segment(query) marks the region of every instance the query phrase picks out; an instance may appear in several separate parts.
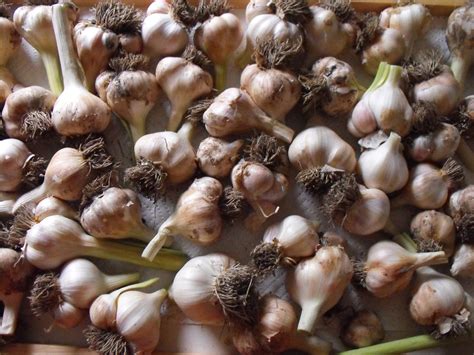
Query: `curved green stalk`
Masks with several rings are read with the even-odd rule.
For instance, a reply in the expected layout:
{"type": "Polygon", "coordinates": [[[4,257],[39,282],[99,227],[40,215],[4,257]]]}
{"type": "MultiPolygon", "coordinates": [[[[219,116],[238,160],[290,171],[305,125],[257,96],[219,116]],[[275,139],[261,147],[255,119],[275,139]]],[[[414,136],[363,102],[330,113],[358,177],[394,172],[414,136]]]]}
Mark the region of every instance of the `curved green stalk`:
{"type": "Polygon", "coordinates": [[[395,242],[407,250],[411,252],[416,253],[417,251],[417,245],[409,235],[410,234],[404,233],[403,233],[396,235],[393,239],[394,243],[395,242]]]}
{"type": "Polygon", "coordinates": [[[41,52],[41,56],[46,72],[51,92],[57,96],[61,94],[63,90],[63,86],[61,70],[59,59],[56,53],[41,52]]]}
{"type": "Polygon", "coordinates": [[[367,92],[373,91],[379,87],[385,82],[390,70],[391,65],[390,67],[386,62],[381,62],[379,66],[375,77],[372,83],[368,89],[367,88],[367,92]]]}
{"type": "Polygon", "coordinates": [[[215,67],[216,81],[216,89],[220,92],[224,91],[226,87],[227,69],[227,64],[222,64],[224,65],[216,65],[215,67]]]}

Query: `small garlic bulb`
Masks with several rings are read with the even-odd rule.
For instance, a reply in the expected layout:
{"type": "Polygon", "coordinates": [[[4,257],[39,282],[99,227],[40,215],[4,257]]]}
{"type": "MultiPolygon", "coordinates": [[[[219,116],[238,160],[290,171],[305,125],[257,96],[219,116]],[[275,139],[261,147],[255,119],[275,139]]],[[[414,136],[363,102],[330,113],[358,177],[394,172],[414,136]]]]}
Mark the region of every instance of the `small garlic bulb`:
{"type": "Polygon", "coordinates": [[[354,170],[357,162],[353,148],[329,128],[322,126],[315,126],[307,129],[298,134],[294,139],[289,148],[288,153],[289,159],[291,163],[296,169],[301,170],[328,165],[334,168],[341,169],[350,172],[354,170]]]}
{"type": "Polygon", "coordinates": [[[443,251],[420,253],[413,253],[408,251],[396,243],[391,241],[381,241],[371,246],[368,252],[367,259],[362,268],[360,277],[365,288],[375,296],[381,298],[386,298],[406,288],[410,282],[416,269],[423,266],[435,265],[447,263],[448,259],[443,251]]]}
{"type": "Polygon", "coordinates": [[[245,14],[246,22],[250,24],[251,20],[257,16],[264,14],[270,14],[273,12],[271,7],[271,3],[270,3],[266,0],[250,0],[247,5],[246,7],[245,14]]]}
{"type": "Polygon", "coordinates": [[[356,235],[369,235],[381,230],[385,227],[390,215],[390,200],[384,192],[375,188],[366,188],[363,186],[359,185],[360,197],[348,208],[344,217],[342,225],[345,230],[356,235]]]}
{"type": "Polygon", "coordinates": [[[308,333],[312,333],[317,320],[327,311],[337,304],[349,284],[353,274],[353,269],[351,261],[343,248],[336,246],[324,246],[317,250],[315,255],[302,261],[292,270],[288,274],[286,287],[291,298],[302,307],[302,311],[298,325],[298,331],[302,331],[308,333]]]}
{"type": "Polygon", "coordinates": [[[209,177],[204,177],[195,180],[185,192],[180,197],[176,205],[175,210],[160,227],[157,233],[147,245],[141,256],[152,261],[166,241],[166,238],[180,235],[200,245],[208,245],[214,242],[220,237],[223,224],[219,206],[219,200],[223,192],[222,184],[216,179],[209,177]]]}
{"type": "Polygon", "coordinates": [[[211,177],[220,178],[228,176],[239,157],[239,153],[244,143],[244,141],[240,139],[229,143],[221,139],[212,137],[208,137],[201,142],[196,153],[196,157],[199,168],[207,175],[211,177]]]}
{"type": "Polygon", "coordinates": [[[296,215],[292,215],[285,218],[280,222],[274,224],[268,227],[263,235],[262,242],[254,248],[251,255],[254,263],[258,270],[262,272],[272,271],[277,268],[280,264],[287,265],[295,265],[298,259],[314,255],[319,244],[319,239],[318,232],[320,223],[316,221],[311,221],[303,217],[296,215]]]}
{"type": "Polygon", "coordinates": [[[148,242],[154,234],[153,230],[146,226],[142,220],[141,211],[141,205],[137,195],[131,190],[112,187],[107,189],[102,193],[94,198],[91,204],[84,209],[81,215],[80,220],[81,224],[85,231],[97,238],[121,239],[126,238],[136,238],[148,242]]]}
{"type": "Polygon", "coordinates": [[[474,185],[471,184],[466,187],[455,192],[450,196],[448,207],[448,213],[455,221],[459,221],[463,216],[473,214],[474,208],[474,185]]]}
{"type": "Polygon", "coordinates": [[[139,278],[139,273],[110,276],[103,273],[91,262],[85,259],[75,259],[65,264],[59,273],[51,272],[37,276],[31,290],[30,303],[33,313],[37,316],[52,312],[54,317],[58,317],[64,325],[70,328],[77,326],[81,319],[77,319],[74,311],[73,318],[68,320],[69,316],[68,304],[79,309],[88,309],[97,297],[112,290],[122,287],[130,283],[136,282],[139,278]]]}
{"type": "Polygon", "coordinates": [[[348,128],[351,134],[357,137],[362,137],[376,131],[377,127],[387,132],[392,131],[403,137],[407,135],[411,128],[413,116],[413,111],[405,95],[399,86],[402,73],[402,67],[381,63],[376,76],[372,84],[362,97],[353,110],[352,115],[348,122],[348,128]]]}
{"type": "Polygon", "coordinates": [[[450,192],[454,190],[464,179],[463,168],[453,159],[449,158],[445,163],[441,169],[433,165],[425,163],[418,164],[410,170],[410,176],[407,185],[402,189],[400,194],[392,200],[392,207],[399,207],[405,205],[412,205],[421,209],[436,209],[440,208],[447,202],[450,192]]]}
{"type": "Polygon", "coordinates": [[[363,310],[358,312],[352,317],[347,325],[343,329],[341,337],[344,343],[352,347],[361,348],[372,345],[379,342],[385,338],[385,331],[381,322],[375,313],[367,310],[363,310]]]}
{"type": "Polygon", "coordinates": [[[461,244],[457,247],[453,257],[453,261],[451,267],[450,272],[454,277],[467,278],[474,278],[474,245],[468,244],[461,244]]]}
{"type": "Polygon", "coordinates": [[[422,267],[416,271],[416,281],[412,293],[413,295],[409,307],[411,317],[416,323],[426,326],[437,326],[437,332],[441,335],[446,335],[450,333],[454,335],[461,335],[463,331],[467,333],[466,328],[470,328],[469,315],[468,311],[467,319],[463,317],[455,317],[459,314],[462,315],[466,301],[465,291],[460,283],[454,279],[448,276],[438,272],[431,268],[427,267],[422,267]]]}
{"type": "Polygon", "coordinates": [[[40,222],[47,217],[54,215],[59,215],[75,220],[79,220],[79,216],[77,211],[64,201],[55,197],[51,196],[42,200],[35,206],[34,211],[34,218],[36,222],[40,222]]]}
{"type": "Polygon", "coordinates": [[[401,141],[401,137],[392,131],[386,141],[376,148],[363,151],[359,158],[358,165],[358,170],[362,178],[365,185],[370,188],[376,188],[385,192],[390,193],[402,189],[407,183],[409,176],[408,166],[402,152],[403,148],[401,141]]]}
{"type": "Polygon", "coordinates": [[[429,211],[424,211],[419,213],[412,219],[410,229],[413,237],[420,245],[421,250],[425,244],[428,248],[433,242],[441,246],[447,257],[451,257],[454,251],[456,229],[452,218],[438,211],[431,210],[429,211]]]}
{"type": "Polygon", "coordinates": [[[51,115],[56,98],[50,91],[38,86],[31,86],[29,87],[20,89],[8,96],[2,111],[2,117],[4,124],[4,128],[9,137],[18,139],[24,141],[29,140],[33,140],[38,136],[48,131],[52,128],[51,115]]]}
{"type": "Polygon", "coordinates": [[[192,102],[201,97],[209,95],[213,88],[213,81],[212,77],[208,72],[201,68],[200,63],[207,63],[208,59],[203,57],[202,53],[191,46],[188,46],[182,57],[165,57],[158,62],[156,69],[156,79],[159,86],[166,94],[171,103],[171,112],[167,127],[167,130],[176,131],[179,127],[186,111],[192,102]]]}
{"type": "Polygon", "coordinates": [[[0,218],[7,217],[13,215],[13,207],[15,202],[19,195],[17,193],[11,192],[1,192],[0,190],[0,218]]]}
{"type": "Polygon", "coordinates": [[[421,4],[412,3],[404,6],[390,7],[383,10],[380,15],[380,26],[384,28],[392,28],[398,30],[403,36],[405,43],[405,47],[409,54],[413,48],[414,43],[416,39],[426,32],[431,22],[432,18],[427,7],[421,4]]]}

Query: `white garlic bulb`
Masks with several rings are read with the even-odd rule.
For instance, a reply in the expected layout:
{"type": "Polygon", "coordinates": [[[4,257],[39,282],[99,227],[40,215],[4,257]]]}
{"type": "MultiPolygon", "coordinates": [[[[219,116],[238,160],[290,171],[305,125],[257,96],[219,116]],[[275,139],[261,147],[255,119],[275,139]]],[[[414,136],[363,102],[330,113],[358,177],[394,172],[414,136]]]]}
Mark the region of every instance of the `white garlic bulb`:
{"type": "Polygon", "coordinates": [[[312,333],[316,322],[321,316],[335,305],[341,298],[353,275],[353,269],[351,261],[343,248],[335,246],[326,246],[319,249],[316,253],[314,257],[308,258],[300,262],[295,269],[291,270],[287,278],[287,289],[291,298],[301,306],[302,310],[298,325],[298,330],[308,333],[312,333]]]}
{"type": "Polygon", "coordinates": [[[358,170],[362,178],[365,185],[370,188],[376,188],[388,193],[399,190],[405,186],[408,180],[409,173],[407,164],[402,152],[403,146],[401,142],[401,137],[392,131],[386,141],[377,148],[363,151],[358,162],[358,170]]]}
{"type": "Polygon", "coordinates": [[[451,217],[456,221],[461,219],[464,215],[468,215],[473,213],[474,209],[474,185],[472,183],[463,189],[458,190],[453,193],[450,197],[448,207],[448,212],[451,217]]]}
{"type": "Polygon", "coordinates": [[[457,247],[453,257],[453,260],[450,271],[454,277],[459,277],[470,278],[474,277],[474,245],[468,244],[462,244],[457,247]]]}
{"type": "Polygon", "coordinates": [[[341,169],[350,172],[354,170],[356,166],[356,162],[355,153],[352,147],[341,138],[332,130],[323,126],[315,126],[307,129],[298,134],[294,139],[289,148],[288,153],[289,159],[291,163],[296,169],[301,170],[328,165],[334,168],[341,169]]]}
{"type": "Polygon", "coordinates": [[[18,197],[18,194],[13,192],[1,192],[0,190],[0,217],[5,217],[9,216],[13,214],[13,207],[18,197]]]}
{"type": "Polygon", "coordinates": [[[207,175],[211,177],[219,178],[228,176],[239,157],[239,152],[244,144],[244,140],[236,140],[232,142],[227,142],[221,139],[212,137],[208,137],[201,142],[196,153],[196,158],[200,169],[207,175]]]}
{"type": "Polygon", "coordinates": [[[397,64],[402,60],[406,52],[405,44],[403,36],[401,32],[392,28],[381,29],[380,32],[368,46],[363,49],[361,57],[364,68],[368,73],[374,75],[376,74],[381,63],[384,62],[391,64],[397,64]]]}
{"type": "Polygon", "coordinates": [[[266,0],[250,0],[247,5],[245,10],[245,14],[246,22],[250,23],[254,17],[264,14],[270,14],[273,12],[269,2],[266,0]]]}
{"type": "Polygon", "coordinates": [[[352,347],[361,348],[369,346],[379,342],[385,337],[385,331],[382,323],[375,313],[367,310],[363,310],[356,313],[350,320],[348,324],[344,326],[343,332],[340,336],[344,343],[352,347]]]}
{"type": "Polygon", "coordinates": [[[34,211],[34,218],[37,222],[41,221],[47,217],[54,215],[59,215],[75,220],[79,220],[78,212],[72,207],[64,201],[55,197],[51,196],[42,200],[35,206],[34,211]]]}

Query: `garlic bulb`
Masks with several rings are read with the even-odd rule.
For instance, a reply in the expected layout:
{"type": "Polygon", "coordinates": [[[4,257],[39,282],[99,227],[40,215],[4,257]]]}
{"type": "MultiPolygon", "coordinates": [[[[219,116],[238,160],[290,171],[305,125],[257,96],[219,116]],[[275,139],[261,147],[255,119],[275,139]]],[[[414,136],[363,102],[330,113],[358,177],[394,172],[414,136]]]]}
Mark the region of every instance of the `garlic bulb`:
{"type": "Polygon", "coordinates": [[[174,271],[180,268],[185,261],[185,257],[180,253],[176,251],[163,250],[158,258],[153,262],[148,261],[140,257],[141,248],[122,244],[111,241],[99,240],[85,233],[78,223],[63,216],[53,215],[32,226],[27,232],[25,241],[24,254],[27,260],[34,266],[43,270],[50,270],[56,268],[65,262],[72,259],[83,256],[87,256],[110,260],[115,260],[152,268],[161,268],[167,270],[174,271]]]}
{"type": "Polygon", "coordinates": [[[462,244],[457,247],[455,252],[453,256],[453,260],[450,271],[453,276],[456,277],[472,278],[474,274],[474,245],[468,244],[462,244]]]}
{"type": "Polygon", "coordinates": [[[407,287],[411,280],[416,269],[425,266],[435,265],[447,263],[448,259],[443,251],[434,252],[416,253],[408,251],[396,243],[389,241],[381,241],[371,246],[368,252],[366,261],[362,267],[358,267],[362,283],[368,291],[378,298],[386,298],[407,287]]]}
{"type": "Polygon", "coordinates": [[[41,221],[47,217],[54,215],[60,215],[66,217],[70,219],[79,220],[78,212],[68,204],[64,201],[52,196],[46,198],[41,200],[34,208],[34,220],[37,222],[41,221]]]}
{"type": "Polygon", "coordinates": [[[319,244],[319,239],[318,232],[320,223],[316,221],[311,221],[303,217],[296,215],[292,215],[285,218],[280,222],[272,225],[267,228],[263,236],[261,243],[255,247],[251,254],[253,262],[258,270],[262,272],[273,271],[281,264],[286,265],[295,265],[298,259],[314,255],[319,244]]]}
{"type": "Polygon", "coordinates": [[[187,26],[190,26],[195,19],[189,18],[193,11],[185,0],[178,0],[176,1],[158,1],[152,2],[147,10],[147,15],[143,21],[141,30],[145,54],[151,57],[161,57],[177,55],[184,51],[189,41],[187,26]]]}
{"type": "Polygon", "coordinates": [[[440,336],[445,336],[451,333],[455,336],[464,334],[468,334],[470,330],[469,311],[465,309],[466,299],[465,292],[461,284],[453,278],[438,272],[431,268],[427,267],[422,267],[416,271],[416,281],[412,293],[413,295],[409,306],[410,314],[413,320],[420,325],[437,327],[436,333],[440,336]]]}
{"type": "Polygon", "coordinates": [[[231,13],[226,0],[211,0],[208,5],[203,7],[207,18],[195,29],[193,41],[197,48],[204,52],[215,65],[216,77],[216,89],[223,92],[226,86],[226,75],[229,58],[233,56],[239,47],[244,35],[244,31],[238,17],[231,13]]]}
{"type": "Polygon", "coordinates": [[[9,70],[5,67],[0,67],[0,104],[4,104],[4,103],[9,95],[13,92],[15,87],[19,86],[16,79],[13,76],[9,70]]]}
{"type": "Polygon", "coordinates": [[[325,113],[332,117],[345,116],[351,112],[357,101],[365,90],[357,81],[352,67],[347,63],[333,57],[327,57],[317,60],[313,65],[310,74],[306,76],[300,76],[300,81],[303,87],[304,110],[308,111],[312,109],[316,110],[320,109],[325,113]]]}
{"type": "Polygon", "coordinates": [[[392,200],[392,207],[398,207],[409,204],[422,209],[437,209],[442,207],[447,201],[450,192],[456,189],[459,184],[464,180],[463,168],[453,159],[449,158],[445,163],[441,169],[433,165],[425,163],[419,164],[414,167],[410,170],[410,176],[407,185],[402,189],[400,194],[392,200]]]}
{"type": "Polygon", "coordinates": [[[448,214],[456,221],[462,220],[463,216],[473,214],[474,208],[474,185],[471,184],[463,189],[458,190],[453,193],[450,197],[448,207],[447,206],[448,214]]]}
{"type": "Polygon", "coordinates": [[[212,137],[209,137],[201,141],[201,142],[196,153],[196,157],[199,168],[202,171],[208,176],[218,178],[220,178],[228,176],[239,157],[239,152],[244,144],[244,140],[240,139],[229,143],[221,139],[212,137]]]}
{"type": "Polygon", "coordinates": [[[291,298],[302,307],[302,311],[298,325],[298,331],[309,333],[313,332],[316,321],[339,301],[342,296],[352,277],[353,271],[352,263],[342,247],[324,246],[317,250],[316,254],[312,257],[302,261],[292,270],[288,274],[286,287],[291,298]]]}
{"type": "MultiPolygon", "coordinates": [[[[37,1],[38,5],[31,5],[21,6],[16,9],[14,13],[13,19],[16,29],[27,42],[38,51],[45,67],[50,89],[55,95],[59,95],[63,89],[63,84],[61,76],[61,68],[58,56],[58,49],[53,28],[52,19],[53,16],[51,2],[46,0],[44,1],[37,1]]],[[[75,11],[69,11],[68,14],[72,21],[77,17],[75,11]]]]}
{"type": "Polygon", "coordinates": [[[384,28],[392,28],[398,30],[403,36],[407,53],[411,53],[415,40],[426,32],[431,22],[432,18],[427,7],[421,4],[412,3],[404,6],[390,7],[383,10],[380,15],[380,26],[384,28]]]}
{"type": "Polygon", "coordinates": [[[160,338],[161,316],[160,312],[161,306],[167,296],[167,291],[163,289],[150,293],[146,293],[134,290],[137,288],[146,287],[157,279],[139,284],[133,285],[117,290],[109,294],[101,296],[95,300],[89,311],[92,325],[85,330],[85,336],[90,348],[100,353],[124,353],[151,354],[157,346],[160,338]]]}
{"type": "Polygon", "coordinates": [[[47,163],[43,158],[32,153],[22,141],[12,138],[0,140],[0,191],[7,192],[14,192],[19,190],[23,184],[34,187],[40,185],[45,175],[45,168],[47,163]]]}
{"type": "Polygon", "coordinates": [[[160,227],[156,235],[148,244],[141,256],[152,261],[166,241],[168,237],[180,235],[189,239],[197,244],[206,245],[213,243],[220,237],[222,228],[222,218],[220,214],[219,200],[223,192],[223,187],[219,181],[210,177],[204,177],[195,180],[185,192],[180,197],[176,205],[175,210],[160,227]]]}
{"type": "Polygon", "coordinates": [[[247,92],[260,109],[262,109],[269,117],[279,121],[284,122],[286,116],[298,102],[301,96],[301,87],[294,72],[286,68],[300,53],[302,48],[302,42],[295,42],[288,40],[280,42],[271,37],[266,39],[258,39],[256,43],[254,55],[256,63],[246,66],[241,75],[240,81],[241,89],[247,92]]]}
{"type": "Polygon", "coordinates": [[[207,131],[211,136],[218,137],[223,137],[228,135],[242,133],[250,131],[254,129],[260,130],[281,140],[287,143],[291,142],[294,135],[294,131],[280,122],[273,119],[266,115],[253,101],[249,95],[245,92],[236,88],[229,88],[216,97],[213,102],[205,112],[203,116],[203,122],[207,131]]]}
{"type": "Polygon", "coordinates": [[[53,5],[53,22],[54,32],[58,46],[58,50],[61,64],[63,79],[65,85],[65,89],[57,99],[52,114],[52,119],[55,130],[60,134],[66,136],[84,135],[90,133],[99,133],[104,131],[107,127],[111,119],[111,112],[109,107],[101,100],[86,89],[84,85],[84,72],[77,57],[72,39],[71,28],[71,21],[68,14],[72,11],[77,12],[77,8],[70,3],[53,5]]]}
{"type": "Polygon", "coordinates": [[[272,7],[272,3],[270,3],[266,0],[250,0],[247,5],[245,10],[245,14],[246,22],[250,23],[253,18],[262,14],[270,14],[273,12],[272,7]]]}
{"type": "MultiPolygon", "coordinates": [[[[233,188],[243,194],[246,200],[252,207],[255,213],[262,221],[275,214],[279,211],[278,202],[286,196],[289,186],[289,181],[283,174],[274,172],[261,163],[259,163],[242,160],[233,168],[231,175],[232,184],[233,188]]],[[[259,226],[254,226],[248,225],[251,229],[259,226]]],[[[259,224],[259,221],[254,222],[259,224]]]]}
{"type": "Polygon", "coordinates": [[[0,65],[1,67],[5,66],[9,60],[18,48],[20,46],[21,40],[20,34],[17,31],[14,24],[10,19],[10,13],[9,8],[7,4],[2,2],[0,5],[0,46],[1,50],[0,59],[0,65]]]}
{"type": "Polygon", "coordinates": [[[449,15],[446,31],[446,38],[448,46],[451,52],[451,67],[457,81],[463,86],[464,83],[467,77],[468,71],[473,61],[474,56],[473,37],[473,30],[472,26],[474,15],[474,5],[470,2],[465,5],[456,9],[449,15]]]}
{"type": "Polygon", "coordinates": [[[142,137],[136,142],[134,148],[135,156],[138,162],[136,166],[126,170],[126,178],[142,193],[149,197],[155,197],[161,193],[165,188],[165,184],[176,185],[184,182],[193,177],[197,168],[194,150],[190,142],[193,129],[193,124],[187,121],[177,133],[167,131],[149,134],[142,137]]]}
{"type": "Polygon", "coordinates": [[[0,336],[10,336],[14,335],[20,315],[20,309],[23,297],[27,291],[29,278],[34,271],[34,269],[25,259],[21,257],[21,254],[11,249],[5,248],[0,248],[0,300],[3,305],[2,317],[0,321],[0,336]]]}
{"type": "Polygon", "coordinates": [[[97,238],[119,239],[128,238],[136,238],[148,242],[155,235],[154,231],[145,225],[142,219],[140,201],[137,196],[132,190],[110,187],[102,193],[94,198],[91,204],[84,209],[81,215],[80,220],[82,226],[86,232],[97,238]]]}
{"type": "Polygon", "coordinates": [[[81,321],[75,317],[68,322],[68,313],[64,314],[63,310],[69,311],[65,303],[70,305],[79,309],[88,309],[96,298],[100,295],[134,282],[138,281],[139,277],[139,273],[118,275],[107,275],[103,273],[91,262],[85,259],[75,259],[65,264],[59,273],[51,272],[39,275],[35,279],[29,298],[32,311],[38,317],[46,313],[52,313],[53,317],[58,317],[63,324],[67,324],[69,328],[79,324],[74,321],[81,321]]]}
{"type": "Polygon", "coordinates": [[[54,154],[49,163],[44,174],[44,180],[42,184],[33,190],[25,194],[18,199],[15,205],[14,210],[29,202],[38,202],[48,196],[53,196],[66,201],[72,201],[79,200],[82,195],[84,186],[94,178],[95,174],[102,172],[113,165],[113,159],[104,148],[105,144],[103,138],[98,138],[90,140],[79,147],[79,149],[69,148],[65,148],[61,149],[54,154]]]}
{"type": "Polygon", "coordinates": [[[354,170],[357,162],[353,148],[329,128],[322,126],[317,126],[306,129],[297,135],[291,144],[288,150],[289,159],[292,165],[298,170],[303,170],[328,165],[334,168],[341,169],[350,172],[354,170]]]}
{"type": "Polygon", "coordinates": [[[356,235],[369,235],[381,230],[385,227],[390,215],[390,200],[384,192],[375,188],[366,188],[359,185],[360,197],[346,210],[342,225],[345,230],[356,235]]]}
{"type": "Polygon", "coordinates": [[[328,56],[337,56],[346,48],[352,45],[355,39],[356,29],[349,23],[354,14],[349,1],[329,1],[310,7],[312,19],[304,24],[305,40],[305,47],[308,53],[306,59],[307,63],[312,63],[317,59],[328,56]]]}
{"type": "Polygon", "coordinates": [[[402,73],[402,67],[381,63],[377,72],[377,75],[371,85],[364,94],[353,110],[352,115],[348,122],[348,128],[351,134],[357,137],[361,137],[369,134],[377,130],[377,128],[387,132],[392,131],[403,137],[409,133],[412,124],[413,112],[404,93],[399,86],[402,73]]]}
{"type": "Polygon", "coordinates": [[[7,217],[13,214],[13,207],[15,202],[18,197],[18,193],[8,192],[0,192],[0,218],[5,217],[7,217]]]}
{"type": "Polygon", "coordinates": [[[411,221],[410,229],[413,237],[419,245],[419,250],[426,246],[428,250],[432,244],[439,245],[448,257],[452,256],[454,251],[456,230],[452,218],[438,211],[431,210],[429,211],[424,211],[417,214],[411,221]]]}
{"type": "Polygon", "coordinates": [[[464,98],[459,105],[456,110],[449,115],[449,123],[455,125],[461,135],[460,141],[456,152],[465,167],[474,172],[474,154],[470,147],[465,140],[470,137],[473,132],[474,122],[474,95],[471,95],[464,98]]]}
{"type": "Polygon", "coordinates": [[[361,348],[372,345],[379,342],[385,338],[385,332],[382,323],[375,313],[367,310],[363,310],[358,312],[352,317],[347,325],[343,329],[341,337],[344,343],[352,347],[361,348]]]}
{"type": "Polygon", "coordinates": [[[145,134],[147,115],[154,106],[159,96],[159,90],[154,75],[144,70],[148,63],[148,59],[142,55],[127,53],[113,58],[109,62],[109,66],[113,72],[105,71],[101,73],[97,79],[96,86],[96,90],[101,98],[106,97],[105,101],[113,112],[125,121],[130,129],[134,143],[145,134]]]}
{"type": "Polygon", "coordinates": [[[182,57],[165,57],[158,62],[156,69],[156,79],[159,86],[166,94],[171,103],[171,112],[167,127],[167,130],[176,131],[179,127],[186,111],[190,106],[192,102],[199,98],[209,95],[213,88],[213,81],[212,77],[208,72],[201,68],[201,65],[207,65],[208,61],[201,52],[197,50],[192,46],[188,46],[182,57]]]}
{"type": "Polygon", "coordinates": [[[20,89],[8,96],[2,111],[2,117],[4,124],[4,128],[9,137],[25,141],[28,140],[33,140],[37,137],[47,132],[52,128],[51,115],[56,98],[50,91],[38,86],[32,86],[20,89]]]}
{"type": "Polygon", "coordinates": [[[409,173],[407,164],[402,152],[403,148],[401,141],[401,137],[392,131],[386,141],[376,148],[363,151],[359,158],[358,165],[358,170],[362,178],[365,185],[370,188],[376,188],[385,192],[390,193],[402,189],[408,181],[409,173]]]}

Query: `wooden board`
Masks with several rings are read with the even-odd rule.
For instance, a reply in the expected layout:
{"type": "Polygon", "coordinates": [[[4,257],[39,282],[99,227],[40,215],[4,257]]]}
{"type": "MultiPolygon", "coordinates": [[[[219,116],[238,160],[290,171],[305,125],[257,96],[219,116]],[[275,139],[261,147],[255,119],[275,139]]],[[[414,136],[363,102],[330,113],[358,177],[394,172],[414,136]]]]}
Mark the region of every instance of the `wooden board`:
{"type": "MultiPolygon", "coordinates": [[[[463,6],[466,2],[465,0],[420,0],[416,2],[427,5],[433,15],[440,16],[447,16],[457,7],[463,6]]],[[[374,11],[379,12],[385,8],[397,3],[397,0],[352,0],[353,7],[358,11],[365,12],[374,11]]],[[[133,4],[139,7],[146,8],[153,0],[120,0],[123,2],[133,4]]],[[[228,3],[234,8],[238,9],[247,7],[248,0],[228,0],[228,3]]],[[[77,0],[73,1],[76,5],[86,7],[93,6],[98,0],[77,0]]],[[[24,0],[9,0],[16,4],[20,4],[24,2],[24,0]]],[[[316,4],[320,1],[309,0],[309,4],[316,4]]],[[[190,0],[191,3],[196,4],[199,0],[190,0]]]]}

